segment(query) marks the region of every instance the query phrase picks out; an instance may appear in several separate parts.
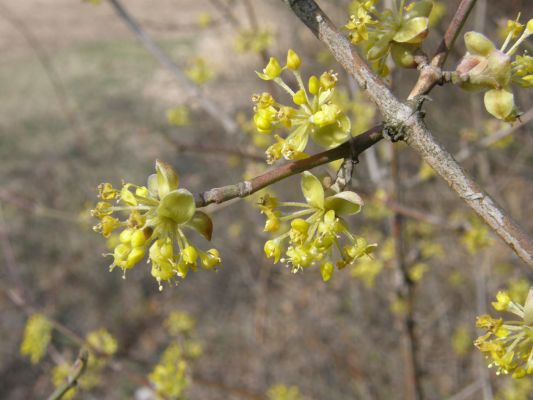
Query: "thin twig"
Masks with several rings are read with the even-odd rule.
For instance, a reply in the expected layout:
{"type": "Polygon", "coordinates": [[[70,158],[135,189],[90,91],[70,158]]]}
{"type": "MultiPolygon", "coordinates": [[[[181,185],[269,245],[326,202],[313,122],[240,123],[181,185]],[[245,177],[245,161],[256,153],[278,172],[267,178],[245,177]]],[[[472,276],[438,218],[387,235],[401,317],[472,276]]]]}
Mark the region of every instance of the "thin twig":
{"type": "Polygon", "coordinates": [[[438,48],[430,63],[425,56],[421,58],[418,68],[420,72],[419,78],[410,93],[408,99],[412,99],[417,96],[427,94],[435,85],[441,81],[443,77],[442,68],[451,49],[463,26],[476,2],[476,0],[461,0],[456,12],[449,25],[438,48]]]}
{"type": "Polygon", "coordinates": [[[286,163],[278,167],[272,169],[248,181],[239,182],[239,183],[218,188],[214,188],[201,193],[195,194],[196,207],[204,207],[213,203],[221,203],[239,197],[245,197],[250,195],[285,178],[330,162],[340,159],[350,157],[356,159],[359,154],[382,139],[382,126],[378,125],[344,143],[337,147],[314,155],[304,159],[286,163]]]}
{"type": "Polygon", "coordinates": [[[82,349],[79,354],[75,362],[72,367],[72,369],[65,382],[54,391],[48,398],[48,400],[58,400],[62,398],[68,392],[76,386],[79,379],[85,371],[88,363],[89,355],[88,350],[82,349]]]}
{"type": "MultiPolygon", "coordinates": [[[[418,361],[418,350],[419,346],[415,330],[414,305],[415,297],[415,282],[410,279],[408,267],[405,257],[405,247],[403,223],[403,219],[401,214],[394,212],[391,221],[391,231],[394,242],[396,267],[396,289],[397,295],[406,303],[406,308],[405,312],[398,316],[398,322],[402,333],[403,345],[405,384],[405,399],[422,400],[424,397],[421,382],[421,368],[418,361]]],[[[392,186],[392,196],[395,201],[401,200],[401,191],[399,171],[399,158],[398,149],[395,145],[392,150],[391,170],[392,186]]]]}

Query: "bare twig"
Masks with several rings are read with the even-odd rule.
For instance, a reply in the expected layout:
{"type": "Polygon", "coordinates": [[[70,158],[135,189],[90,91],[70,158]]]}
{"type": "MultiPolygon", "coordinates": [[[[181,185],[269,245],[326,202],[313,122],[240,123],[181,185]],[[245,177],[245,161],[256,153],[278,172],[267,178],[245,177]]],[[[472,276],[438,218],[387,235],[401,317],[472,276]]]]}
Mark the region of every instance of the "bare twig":
{"type": "MultiPolygon", "coordinates": [[[[434,138],[418,112],[414,111],[407,105],[400,102],[383,83],[380,79],[375,76],[350,44],[313,0],[284,0],[294,12],[328,48],[336,59],[359,84],[366,89],[368,95],[377,105],[387,124],[391,126],[401,126],[404,132],[406,143],[418,153],[449,185],[518,255],[526,264],[533,265],[533,243],[531,239],[505,211],[497,205],[491,197],[486,193],[473,181],[453,158],[451,154],[434,138]]],[[[447,40],[446,44],[449,49],[451,41],[447,40]]],[[[466,6],[470,1],[462,2],[466,6]]]]}
{"type": "Polygon", "coordinates": [[[336,160],[349,157],[356,159],[359,154],[382,139],[382,126],[378,125],[333,149],[322,152],[301,160],[286,163],[278,167],[272,169],[248,181],[239,182],[239,183],[218,188],[214,188],[195,195],[196,207],[204,207],[213,203],[221,203],[239,197],[246,197],[268,186],[285,178],[327,163],[336,160]]]}
{"type": "Polygon", "coordinates": [[[78,380],[85,371],[88,363],[89,355],[88,350],[82,349],[79,354],[75,362],[72,367],[72,369],[65,382],[54,391],[48,398],[48,400],[58,400],[62,398],[69,391],[74,388],[77,384],[78,380]]]}

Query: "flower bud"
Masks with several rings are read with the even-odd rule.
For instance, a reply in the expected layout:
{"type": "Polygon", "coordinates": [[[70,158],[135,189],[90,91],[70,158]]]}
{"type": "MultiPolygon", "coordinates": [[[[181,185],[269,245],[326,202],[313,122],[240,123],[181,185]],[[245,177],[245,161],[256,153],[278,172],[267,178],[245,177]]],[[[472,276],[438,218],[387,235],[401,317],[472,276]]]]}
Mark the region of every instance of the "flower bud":
{"type": "Polygon", "coordinates": [[[200,255],[202,265],[204,268],[209,270],[212,269],[221,262],[221,258],[220,258],[218,250],[214,248],[207,250],[207,253],[204,253],[200,255]]]}
{"type": "Polygon", "coordinates": [[[484,102],[486,110],[492,115],[497,118],[501,120],[507,120],[512,117],[512,114],[515,108],[514,99],[513,93],[507,90],[503,89],[493,89],[486,92],[484,98],[484,102]]]}
{"type": "Polygon", "coordinates": [[[142,247],[146,241],[146,239],[145,235],[143,231],[139,229],[140,230],[136,230],[132,233],[130,238],[131,242],[131,246],[135,248],[142,247]]]}
{"type": "Polygon", "coordinates": [[[277,240],[267,240],[269,241],[265,242],[264,249],[265,255],[266,253],[267,258],[274,258],[274,263],[276,263],[279,261],[281,253],[281,249],[280,242],[277,240]]]}
{"type": "Polygon", "coordinates": [[[120,244],[116,247],[115,247],[113,255],[115,264],[119,265],[121,263],[127,258],[131,250],[130,247],[124,244],[120,244]]]}
{"type": "Polygon", "coordinates": [[[526,27],[527,30],[531,33],[533,33],[533,19],[530,19],[527,24],[526,27]]]}
{"type": "Polygon", "coordinates": [[[120,242],[126,244],[130,243],[133,231],[132,229],[125,229],[120,233],[119,238],[120,242]]]}
{"type": "Polygon", "coordinates": [[[464,40],[468,51],[472,54],[476,54],[480,55],[487,56],[493,51],[495,50],[495,47],[491,40],[482,34],[474,31],[470,31],[464,34],[464,40]]]}
{"type": "Polygon", "coordinates": [[[128,256],[125,265],[124,263],[124,268],[127,269],[133,268],[132,267],[143,259],[145,254],[145,250],[141,248],[135,248],[133,249],[132,249],[128,256]]]}
{"type": "Polygon", "coordinates": [[[296,52],[295,52],[291,49],[288,50],[287,59],[287,68],[291,69],[292,70],[298,70],[301,64],[301,62],[300,58],[296,52]]]}
{"type": "Polygon", "coordinates": [[[280,75],[282,70],[281,66],[278,61],[275,57],[271,57],[268,64],[267,65],[263,71],[266,76],[271,80],[276,78],[280,75]]]}
{"type": "Polygon", "coordinates": [[[306,103],[307,101],[306,96],[304,90],[300,90],[296,92],[293,97],[293,102],[298,105],[301,105],[306,103]]]}
{"type": "Polygon", "coordinates": [[[309,92],[314,95],[317,95],[319,91],[320,83],[317,77],[313,75],[309,78],[308,86],[309,92]]]}
{"type": "Polygon", "coordinates": [[[183,250],[182,254],[184,262],[188,264],[196,264],[196,259],[197,261],[198,254],[195,247],[189,245],[183,250]]]}

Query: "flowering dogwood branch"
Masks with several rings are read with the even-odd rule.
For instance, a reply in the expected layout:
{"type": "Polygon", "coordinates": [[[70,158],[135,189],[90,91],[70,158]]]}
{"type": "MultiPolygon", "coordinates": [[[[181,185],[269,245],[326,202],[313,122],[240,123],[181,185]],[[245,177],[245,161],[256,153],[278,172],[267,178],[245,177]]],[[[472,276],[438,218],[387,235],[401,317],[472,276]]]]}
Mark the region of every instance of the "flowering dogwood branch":
{"type": "MultiPolygon", "coordinates": [[[[400,101],[389,89],[370,69],[347,39],[343,36],[326,15],[313,0],[284,0],[295,14],[327,47],[335,58],[357,82],[379,109],[387,125],[401,128],[405,142],[422,156],[422,157],[449,185],[519,256],[526,264],[533,265],[533,242],[517,223],[486,193],[474,182],[454,159],[452,155],[435,139],[418,112],[407,104],[400,101]]],[[[461,2],[465,8],[468,2],[461,2]]],[[[455,30],[459,29],[460,23],[455,30]]]]}

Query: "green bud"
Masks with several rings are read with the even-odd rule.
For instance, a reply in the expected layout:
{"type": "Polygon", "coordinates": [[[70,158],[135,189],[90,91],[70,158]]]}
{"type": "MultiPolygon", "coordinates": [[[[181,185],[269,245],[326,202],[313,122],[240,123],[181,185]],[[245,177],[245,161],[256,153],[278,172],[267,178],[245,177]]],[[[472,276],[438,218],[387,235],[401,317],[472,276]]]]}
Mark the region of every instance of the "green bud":
{"type": "Polygon", "coordinates": [[[406,21],[402,21],[402,24],[399,30],[395,34],[393,38],[394,42],[416,44],[420,43],[427,37],[428,33],[428,29],[429,21],[427,17],[416,17],[410,19],[406,21]]]}
{"type": "Polygon", "coordinates": [[[396,65],[403,68],[416,68],[417,64],[415,61],[415,53],[418,48],[418,45],[399,44],[395,43],[391,47],[391,55],[396,65]]]}
{"type": "Polygon", "coordinates": [[[291,69],[292,70],[298,70],[301,64],[301,62],[300,58],[296,52],[295,52],[291,49],[288,50],[287,59],[287,68],[291,69]]]}
{"type": "Polygon", "coordinates": [[[486,92],[484,98],[484,102],[486,110],[492,115],[497,118],[501,120],[506,120],[511,117],[513,112],[515,108],[514,99],[513,93],[505,89],[493,89],[486,92]]]}
{"type": "Polygon", "coordinates": [[[479,55],[488,56],[491,52],[495,50],[495,47],[491,40],[482,34],[474,31],[471,31],[464,34],[464,39],[467,49],[470,53],[479,55]]]}

